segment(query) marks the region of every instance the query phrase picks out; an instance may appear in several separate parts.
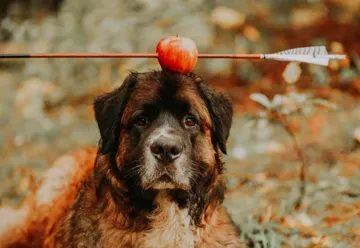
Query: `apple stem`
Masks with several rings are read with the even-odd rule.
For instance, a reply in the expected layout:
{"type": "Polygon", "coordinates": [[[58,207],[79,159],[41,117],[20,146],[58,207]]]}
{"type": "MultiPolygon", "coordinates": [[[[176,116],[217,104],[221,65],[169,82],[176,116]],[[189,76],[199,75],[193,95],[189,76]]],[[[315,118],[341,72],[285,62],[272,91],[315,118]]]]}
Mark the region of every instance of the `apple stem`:
{"type": "Polygon", "coordinates": [[[176,33],[176,37],[179,37],[178,34],[179,33],[176,33]]]}

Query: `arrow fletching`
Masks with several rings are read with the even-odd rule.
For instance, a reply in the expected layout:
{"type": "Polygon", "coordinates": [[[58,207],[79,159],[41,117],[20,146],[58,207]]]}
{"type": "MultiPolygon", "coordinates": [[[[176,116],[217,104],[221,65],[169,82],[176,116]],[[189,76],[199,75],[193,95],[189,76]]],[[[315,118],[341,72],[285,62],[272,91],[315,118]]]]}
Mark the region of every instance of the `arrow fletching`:
{"type": "Polygon", "coordinates": [[[344,55],[328,54],[327,50],[325,46],[312,46],[310,47],[303,47],[292,49],[287,50],[276,53],[268,54],[261,54],[261,59],[271,59],[285,61],[294,61],[314,64],[318,65],[327,66],[330,59],[344,59],[347,57],[344,55]]]}

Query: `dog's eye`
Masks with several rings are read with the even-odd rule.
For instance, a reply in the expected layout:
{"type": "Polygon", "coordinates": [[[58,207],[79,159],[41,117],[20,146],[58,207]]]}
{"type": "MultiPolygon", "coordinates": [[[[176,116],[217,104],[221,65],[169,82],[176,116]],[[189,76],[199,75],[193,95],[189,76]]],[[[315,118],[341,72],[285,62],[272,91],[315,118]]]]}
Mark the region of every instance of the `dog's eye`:
{"type": "Polygon", "coordinates": [[[196,125],[196,120],[195,118],[191,116],[187,116],[184,121],[184,124],[189,127],[192,127],[196,125]]]}
{"type": "Polygon", "coordinates": [[[136,119],[135,124],[138,126],[144,126],[148,124],[148,119],[145,117],[140,117],[136,119]]]}

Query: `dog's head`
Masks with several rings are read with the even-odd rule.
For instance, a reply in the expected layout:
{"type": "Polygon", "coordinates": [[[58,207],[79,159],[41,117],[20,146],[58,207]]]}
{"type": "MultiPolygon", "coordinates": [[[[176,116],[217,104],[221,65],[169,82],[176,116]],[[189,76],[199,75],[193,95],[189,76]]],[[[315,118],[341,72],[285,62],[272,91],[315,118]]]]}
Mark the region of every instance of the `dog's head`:
{"type": "Polygon", "coordinates": [[[128,187],[139,187],[143,190],[174,189],[189,190],[210,183],[215,180],[215,174],[221,173],[222,165],[219,161],[219,152],[226,153],[226,143],[232,121],[232,104],[224,95],[209,88],[200,77],[193,73],[185,75],[161,71],[140,73],[131,73],[120,87],[111,92],[97,98],[94,103],[95,115],[101,135],[100,154],[109,156],[112,171],[122,180],[128,181],[128,187]]]}

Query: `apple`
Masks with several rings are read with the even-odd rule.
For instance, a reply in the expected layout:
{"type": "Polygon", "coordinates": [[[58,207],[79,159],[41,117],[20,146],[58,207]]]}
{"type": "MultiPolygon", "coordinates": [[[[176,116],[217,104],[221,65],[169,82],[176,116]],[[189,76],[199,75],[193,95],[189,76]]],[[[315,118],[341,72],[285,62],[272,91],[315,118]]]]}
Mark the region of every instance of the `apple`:
{"type": "Polygon", "coordinates": [[[190,72],[195,66],[198,58],[198,51],[194,41],[188,38],[184,37],[175,36],[166,37],[161,39],[158,43],[156,49],[158,56],[158,60],[162,68],[177,72],[184,73],[190,72]]]}

